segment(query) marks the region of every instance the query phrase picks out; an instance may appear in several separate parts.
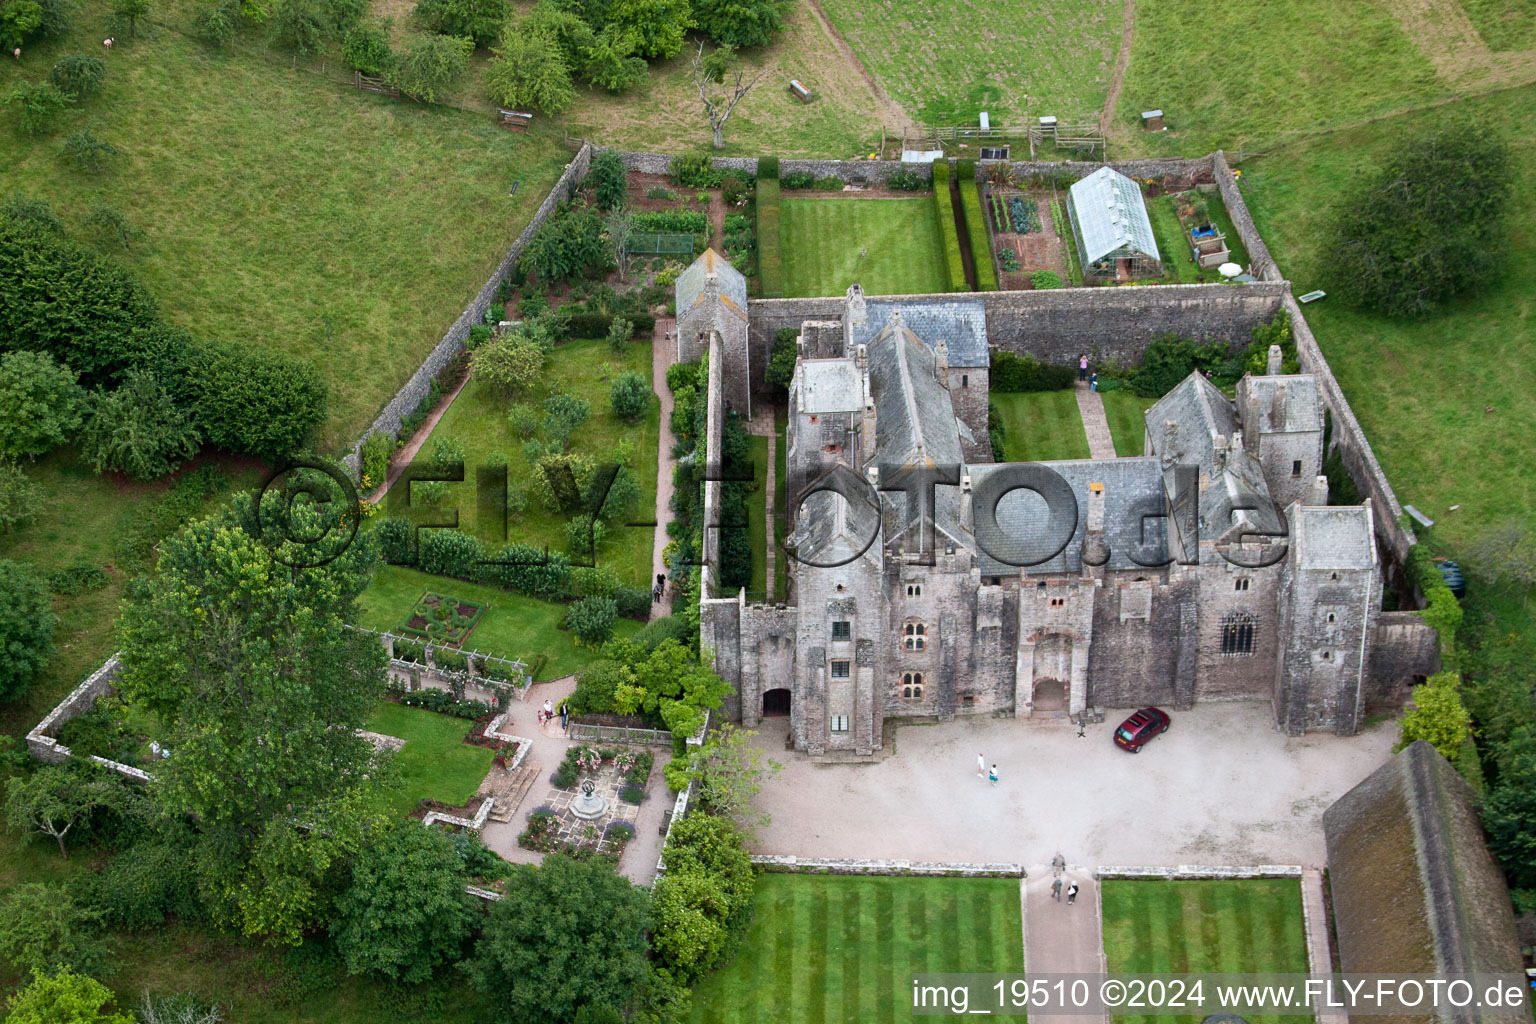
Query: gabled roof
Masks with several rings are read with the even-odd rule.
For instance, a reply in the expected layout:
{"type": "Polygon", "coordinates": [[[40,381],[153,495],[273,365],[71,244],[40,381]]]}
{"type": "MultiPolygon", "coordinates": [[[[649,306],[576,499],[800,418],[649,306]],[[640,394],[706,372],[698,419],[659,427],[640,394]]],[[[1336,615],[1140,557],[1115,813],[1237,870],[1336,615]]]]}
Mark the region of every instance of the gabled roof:
{"type": "Polygon", "coordinates": [[[867,344],[886,327],[891,313],[899,311],[906,326],[931,350],[941,339],[947,346],[950,367],[977,368],[989,366],[985,306],[981,300],[911,301],[875,298],[866,300],[867,320],[853,327],[849,344],[850,351],[859,344],[867,344]]]}
{"type": "Polygon", "coordinates": [[[1082,257],[1090,263],[1125,247],[1155,259],[1161,259],[1139,187],[1129,178],[1105,166],[1074,183],[1069,189],[1069,199],[1077,229],[1081,236],[1084,249],[1082,257]]]}
{"type": "Polygon", "coordinates": [[[675,308],[677,317],[682,317],[694,304],[704,290],[710,274],[716,275],[719,293],[742,318],[746,318],[748,298],[746,278],[717,252],[710,247],[680,273],[675,283],[675,308]]]}
{"type": "MultiPolygon", "coordinates": [[[[1006,493],[996,508],[997,523],[1007,536],[1019,540],[1017,545],[1001,545],[1008,550],[981,551],[983,541],[978,537],[978,562],[982,575],[1013,576],[1022,571],[1029,574],[1056,574],[1081,571],[1081,548],[1086,533],[1091,483],[1103,485],[1105,536],[1111,550],[1107,570],[1133,570],[1144,567],[1131,558],[1132,553],[1143,562],[1158,566],[1168,559],[1167,537],[1163,518],[1143,519],[1143,515],[1163,512],[1162,475],[1157,458],[1139,457],[1108,460],[1075,460],[1043,463],[1065,479],[1077,500],[1078,514],[1074,533],[1061,553],[1040,564],[1024,567],[1009,563],[1033,560],[1040,553],[1030,543],[1047,537],[1049,517],[1044,499],[1034,492],[1020,488],[1006,493]]],[[[991,475],[1005,469],[1007,464],[982,464],[970,468],[974,491],[991,475]]]]}
{"type": "Polygon", "coordinates": [[[1264,433],[1309,432],[1321,430],[1323,426],[1323,415],[1319,389],[1315,375],[1309,374],[1272,376],[1248,376],[1244,382],[1244,387],[1258,416],[1258,429],[1264,433]]]}

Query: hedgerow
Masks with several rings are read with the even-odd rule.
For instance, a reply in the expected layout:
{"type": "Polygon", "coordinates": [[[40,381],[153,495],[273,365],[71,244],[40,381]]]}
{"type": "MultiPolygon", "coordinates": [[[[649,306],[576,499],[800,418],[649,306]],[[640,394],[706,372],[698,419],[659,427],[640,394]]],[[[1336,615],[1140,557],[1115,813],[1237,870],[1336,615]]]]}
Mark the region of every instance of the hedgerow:
{"type": "Polygon", "coordinates": [[[976,272],[977,291],[996,291],[999,287],[990,246],[990,238],[985,214],[980,199],[979,185],[974,182],[975,160],[961,160],[957,168],[961,201],[969,245],[976,272]]]}
{"type": "Polygon", "coordinates": [[[940,159],[933,162],[933,192],[935,209],[945,253],[945,260],[950,292],[964,292],[970,290],[964,271],[964,266],[949,188],[949,168],[946,161],[940,159]]]}
{"type": "Polygon", "coordinates": [[[783,296],[784,278],[780,241],[780,187],[777,158],[761,158],[759,162],[757,194],[757,240],[759,276],[763,298],[778,298],[783,296]]]}

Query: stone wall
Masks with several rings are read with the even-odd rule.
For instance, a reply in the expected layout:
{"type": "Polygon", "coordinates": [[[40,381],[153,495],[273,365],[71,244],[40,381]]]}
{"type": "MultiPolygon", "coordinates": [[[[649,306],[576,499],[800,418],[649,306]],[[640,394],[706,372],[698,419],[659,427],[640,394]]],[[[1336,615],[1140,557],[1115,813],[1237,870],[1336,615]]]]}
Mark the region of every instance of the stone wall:
{"type": "Polygon", "coordinates": [[[893,859],[873,859],[809,858],[790,855],[767,855],[755,854],[750,857],[753,864],[762,867],[765,872],[849,875],[974,877],[994,877],[1023,878],[1026,874],[1023,865],[1012,863],[962,862],[927,862],[893,859]]]}
{"type": "Polygon", "coordinates": [[[1267,281],[1282,281],[1283,277],[1253,221],[1223,152],[1218,150],[1212,157],[1216,184],[1229,216],[1249,256],[1249,271],[1255,276],[1267,281]]]}
{"type": "MultiPolygon", "coordinates": [[[[627,169],[636,173],[668,174],[673,154],[648,153],[619,150],[612,150],[620,155],[627,169]]],[[[743,170],[755,176],[758,162],[756,158],[730,157],[713,157],[712,166],[717,170],[743,170]]]]}
{"type": "Polygon", "coordinates": [[[1128,177],[1139,179],[1161,178],[1167,176],[1192,179],[1207,178],[1213,174],[1213,154],[1194,159],[1172,158],[1109,162],[1099,161],[977,161],[974,181],[985,181],[988,170],[997,164],[1008,163],[1012,174],[1017,178],[1040,177],[1077,180],[1107,165],[1128,177]]]}
{"type": "Polygon", "coordinates": [[[68,747],[61,745],[55,737],[65,723],[90,709],[97,699],[111,691],[120,671],[119,659],[114,655],[87,678],[57,705],[27,735],[28,752],[38,760],[56,764],[66,763],[72,755],[68,747]]]}
{"type": "Polygon", "coordinates": [[[429,394],[433,378],[462,351],[471,326],[481,323],[501,283],[512,270],[523,248],[554,211],[559,202],[569,197],[587,173],[592,152],[591,143],[584,143],[473,300],[455,321],[417,370],[386,405],[341,462],[355,480],[360,472],[360,446],[369,435],[380,432],[395,437],[403,422],[429,394]]]}

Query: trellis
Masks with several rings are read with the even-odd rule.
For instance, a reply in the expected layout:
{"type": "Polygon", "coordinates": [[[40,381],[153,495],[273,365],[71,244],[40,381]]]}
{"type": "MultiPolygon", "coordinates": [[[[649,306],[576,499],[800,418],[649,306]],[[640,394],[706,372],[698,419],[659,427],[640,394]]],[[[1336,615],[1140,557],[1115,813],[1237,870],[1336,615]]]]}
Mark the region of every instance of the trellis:
{"type": "Polygon", "coordinates": [[[631,256],[646,255],[675,255],[691,257],[694,251],[695,240],[693,234],[644,232],[637,232],[630,235],[626,250],[631,256]]]}

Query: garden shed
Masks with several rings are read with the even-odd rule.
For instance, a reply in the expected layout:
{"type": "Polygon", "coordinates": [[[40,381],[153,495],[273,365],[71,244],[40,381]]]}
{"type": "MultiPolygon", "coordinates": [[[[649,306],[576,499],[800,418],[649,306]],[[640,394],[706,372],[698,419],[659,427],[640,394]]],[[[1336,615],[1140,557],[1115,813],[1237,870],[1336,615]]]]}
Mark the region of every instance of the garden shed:
{"type": "Polygon", "coordinates": [[[1069,217],[1085,280],[1126,280],[1134,278],[1160,277],[1163,273],[1156,241],[1139,186],[1129,178],[1106,166],[1074,183],[1069,189],[1067,206],[1069,217]]]}

